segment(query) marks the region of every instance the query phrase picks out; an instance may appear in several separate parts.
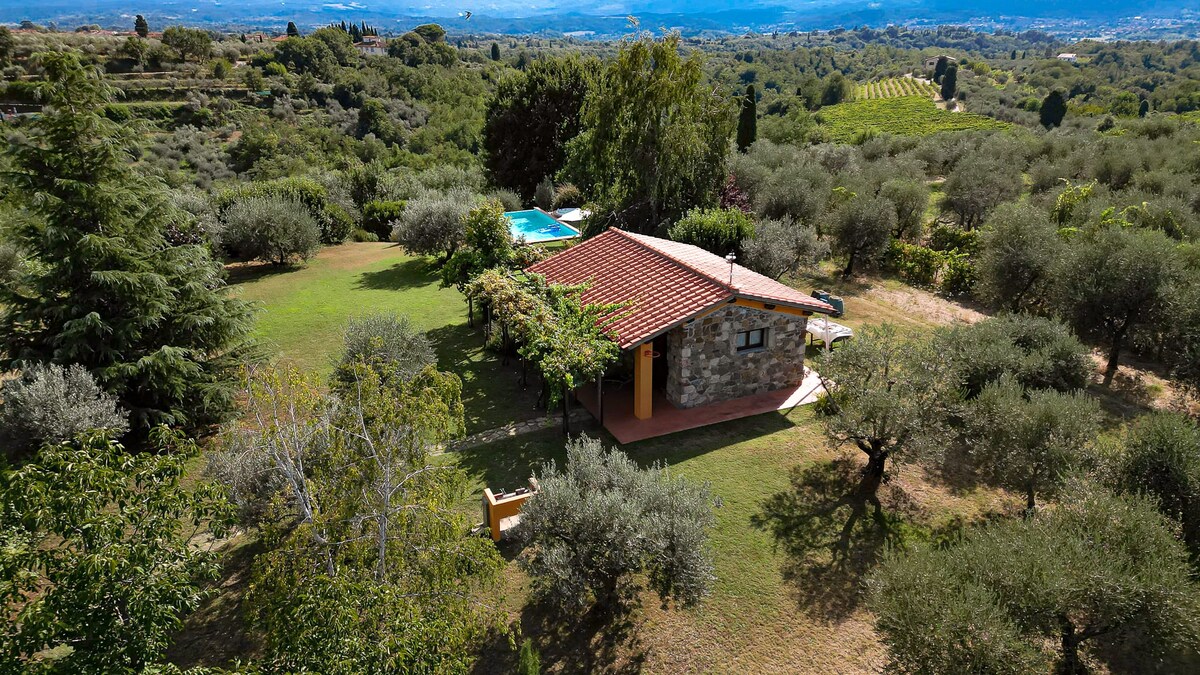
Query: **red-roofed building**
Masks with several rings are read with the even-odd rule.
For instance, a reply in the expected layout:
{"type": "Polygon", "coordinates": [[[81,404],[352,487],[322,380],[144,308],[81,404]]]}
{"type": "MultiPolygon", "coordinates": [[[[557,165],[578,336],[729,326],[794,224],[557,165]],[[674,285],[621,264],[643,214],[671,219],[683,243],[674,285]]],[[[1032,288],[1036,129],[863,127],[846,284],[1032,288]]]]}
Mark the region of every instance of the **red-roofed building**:
{"type": "MultiPolygon", "coordinates": [[[[804,379],[805,334],[808,317],[815,313],[833,314],[833,307],[781,283],[694,246],[614,229],[609,230],[528,268],[551,282],[567,284],[590,283],[582,301],[590,303],[632,303],[610,327],[610,335],[626,352],[621,366],[632,373],[633,417],[644,421],[653,417],[656,390],[676,409],[689,409],[797,387],[804,379]]],[[[602,410],[609,400],[597,386],[596,405],[602,410]]]]}

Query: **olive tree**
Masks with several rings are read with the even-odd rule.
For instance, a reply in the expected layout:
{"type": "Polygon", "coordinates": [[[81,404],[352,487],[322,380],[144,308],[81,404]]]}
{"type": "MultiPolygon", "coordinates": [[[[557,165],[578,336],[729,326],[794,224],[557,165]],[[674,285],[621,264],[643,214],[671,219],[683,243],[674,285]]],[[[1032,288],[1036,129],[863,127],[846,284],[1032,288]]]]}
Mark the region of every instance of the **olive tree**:
{"type": "Polygon", "coordinates": [[[874,495],[884,477],[888,460],[899,459],[921,445],[922,439],[938,435],[948,378],[951,374],[948,363],[932,350],[929,342],[901,336],[892,326],[865,329],[855,339],[820,357],[816,366],[827,394],[819,404],[826,432],[836,444],[852,446],[866,456],[867,463],[863,470],[863,480],[869,494],[874,495]]]}
{"type": "Polygon", "coordinates": [[[1000,204],[1017,198],[1023,188],[1023,180],[1019,163],[1008,158],[985,155],[973,155],[961,159],[945,182],[943,208],[956,216],[960,226],[969,229],[976,227],[1000,204]]]}
{"type": "Polygon", "coordinates": [[[350,384],[359,363],[407,380],[412,378],[436,362],[434,351],[426,335],[414,326],[407,316],[384,312],[352,318],[347,324],[343,337],[343,350],[338,360],[335,377],[344,384],[350,384]]]}
{"type": "Polygon", "coordinates": [[[1003,315],[968,325],[961,325],[941,329],[934,335],[934,351],[948,362],[951,370],[951,384],[968,399],[976,397],[987,385],[1007,376],[1011,377],[1022,387],[1028,390],[1048,389],[1063,392],[1077,391],[1086,387],[1094,369],[1089,351],[1063,323],[1052,319],[1026,315],[1003,315]]]}
{"type": "Polygon", "coordinates": [[[276,265],[284,265],[295,260],[306,261],[320,250],[322,233],[317,222],[300,202],[283,198],[251,196],[236,201],[224,212],[224,227],[221,236],[223,246],[237,257],[249,260],[264,260],[276,265]]]}
{"type": "Polygon", "coordinates": [[[465,240],[465,218],[473,205],[474,195],[461,190],[453,190],[445,194],[431,194],[409,200],[399,219],[394,223],[392,238],[411,253],[419,255],[442,256],[441,263],[448,262],[465,240]]]}
{"type": "Polygon", "coordinates": [[[113,437],[119,437],[128,430],[128,414],[120,408],[115,397],[101,389],[87,370],[78,365],[64,366],[38,364],[25,369],[19,377],[5,381],[0,390],[0,442],[9,456],[24,456],[47,444],[55,444],[71,440],[86,431],[105,430],[113,437]]]}
{"type": "Polygon", "coordinates": [[[517,535],[529,547],[518,561],[530,576],[535,594],[565,610],[581,609],[593,604],[605,611],[619,610],[635,593],[641,578],[665,601],[670,599],[691,606],[706,595],[714,578],[708,531],[714,526],[713,498],[706,486],[695,485],[671,474],[667,468],[657,465],[643,470],[619,449],[605,450],[599,440],[583,436],[568,442],[566,465],[560,470],[552,461],[537,474],[538,493],[524,505],[517,535]]]}
{"type": "Polygon", "coordinates": [[[1045,212],[1028,204],[1002,204],[987,220],[982,229],[981,246],[976,265],[978,277],[976,288],[981,299],[993,306],[1016,312],[1028,305],[1035,304],[1039,293],[1048,283],[1056,262],[1066,246],[1057,233],[1057,229],[1045,212]]]}
{"type": "Polygon", "coordinates": [[[819,238],[814,227],[785,218],[778,220],[764,220],[756,224],[753,236],[742,242],[744,254],[744,264],[755,271],[775,279],[806,269],[813,268],[829,254],[829,244],[819,238]]]}
{"type": "Polygon", "coordinates": [[[996,673],[1057,672],[1073,675],[1085,672],[1081,652],[1095,642],[1105,642],[1103,654],[1122,653],[1137,670],[1150,668],[1163,651],[1196,649],[1200,642],[1200,590],[1192,579],[1186,551],[1150,501],[1140,498],[1121,498],[1092,488],[1079,488],[1058,506],[1028,519],[1013,519],[968,534],[960,544],[947,548],[919,547],[907,555],[893,555],[869,582],[876,625],[888,650],[891,670],[907,673],[979,672],[996,673]]]}
{"type": "Polygon", "coordinates": [[[1132,329],[1153,321],[1166,306],[1172,284],[1179,277],[1175,243],[1160,231],[1113,226],[1101,226],[1094,230],[1083,233],[1061,258],[1054,274],[1054,308],[1082,334],[1094,336],[1103,341],[1108,354],[1103,383],[1110,384],[1117,371],[1120,357],[1132,329]]]}
{"type": "Polygon", "coordinates": [[[896,226],[896,209],[890,201],[880,198],[853,197],[834,213],[831,231],[834,252],[844,256],[847,261],[842,273],[845,279],[853,275],[856,264],[873,260],[886,250],[896,226]]]}
{"type": "Polygon", "coordinates": [[[892,178],[884,181],[880,186],[878,195],[893,204],[896,212],[896,224],[892,234],[893,238],[914,241],[921,235],[922,223],[929,200],[930,189],[921,180],[909,178],[892,178]]]}
{"type": "Polygon", "coordinates": [[[1037,498],[1054,497],[1070,472],[1083,468],[1093,452],[1090,445],[1099,428],[1100,410],[1097,402],[1082,392],[1063,393],[1051,390],[1026,391],[1010,376],[988,385],[969,404],[965,414],[970,457],[985,478],[996,484],[1020,493],[1026,498],[1026,514],[1031,516],[1037,505],[1037,498]]]}
{"type": "Polygon", "coordinates": [[[1200,559],[1200,426],[1180,413],[1158,412],[1140,417],[1126,429],[1117,446],[1111,473],[1113,485],[1119,491],[1145,495],[1153,499],[1162,513],[1181,525],[1183,538],[1191,553],[1193,561],[1200,559]]]}

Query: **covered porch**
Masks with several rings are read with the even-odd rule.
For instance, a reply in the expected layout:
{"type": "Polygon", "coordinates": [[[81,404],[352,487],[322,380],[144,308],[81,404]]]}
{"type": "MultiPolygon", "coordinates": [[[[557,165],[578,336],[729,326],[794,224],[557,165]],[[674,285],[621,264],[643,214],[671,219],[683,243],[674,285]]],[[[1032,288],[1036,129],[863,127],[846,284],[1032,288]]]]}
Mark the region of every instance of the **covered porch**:
{"type": "Polygon", "coordinates": [[[813,370],[806,368],[803,381],[797,386],[690,408],[678,408],[669,402],[663,389],[644,384],[643,395],[638,395],[637,380],[622,386],[612,386],[605,381],[603,389],[593,382],[576,390],[576,398],[622,445],[686,430],[780,410],[788,410],[797,406],[815,402],[822,392],[820,380],[813,370]],[[598,395],[603,391],[603,405],[598,395]],[[640,407],[643,417],[637,414],[640,407]]]}

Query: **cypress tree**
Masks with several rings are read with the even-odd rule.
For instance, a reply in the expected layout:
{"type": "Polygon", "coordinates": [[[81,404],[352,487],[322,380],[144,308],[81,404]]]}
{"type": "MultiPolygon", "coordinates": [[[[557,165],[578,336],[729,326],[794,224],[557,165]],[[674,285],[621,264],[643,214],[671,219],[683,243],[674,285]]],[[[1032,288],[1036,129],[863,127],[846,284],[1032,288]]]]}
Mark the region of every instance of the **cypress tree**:
{"type": "Polygon", "coordinates": [[[300,33],[297,27],[294,22],[290,21],[287,23],[286,33],[288,37],[299,37],[300,33]]]}
{"type": "Polygon", "coordinates": [[[950,63],[942,77],[940,94],[944,100],[949,101],[955,98],[957,91],[957,78],[958,66],[950,63]]]}
{"type": "Polygon", "coordinates": [[[756,96],[754,85],[752,84],[747,86],[739,114],[736,139],[739,151],[746,152],[756,139],[757,131],[756,96]]]}
{"type": "Polygon", "coordinates": [[[1149,101],[1147,99],[1143,99],[1140,103],[1139,107],[1139,111],[1138,115],[1143,118],[1146,117],[1149,111],[1150,107],[1149,101]]]}
{"type": "Polygon", "coordinates": [[[1062,93],[1056,90],[1050,93],[1043,101],[1040,111],[1040,122],[1047,129],[1060,126],[1064,118],[1067,111],[1066,102],[1062,93]]]}
{"type": "Polygon", "coordinates": [[[132,433],[139,439],[152,425],[164,423],[191,429],[218,419],[232,409],[237,369],[247,354],[252,320],[250,306],[226,294],[223,271],[204,245],[172,245],[165,236],[167,228],[185,221],[165,201],[163,184],[136,171],[129,161],[139,130],[133,125],[115,123],[104,116],[104,108],[114,97],[98,68],[83,65],[75,52],[35,54],[34,61],[46,75],[39,92],[45,107],[23,135],[10,140],[11,167],[6,176],[13,199],[36,217],[13,228],[11,239],[34,263],[18,282],[0,288],[0,368],[11,370],[37,363],[81,364],[131,412],[132,433]]]}
{"type": "Polygon", "coordinates": [[[138,36],[145,39],[148,35],[149,30],[148,23],[144,17],[145,16],[138,14],[135,19],[135,31],[138,36]]]}
{"type": "Polygon", "coordinates": [[[944,56],[939,56],[936,62],[933,77],[933,81],[940,84],[943,76],[947,69],[949,64],[948,57],[944,56]]]}
{"type": "Polygon", "coordinates": [[[492,42],[490,54],[493,61],[499,61],[501,57],[500,47],[497,42],[492,42]]]}

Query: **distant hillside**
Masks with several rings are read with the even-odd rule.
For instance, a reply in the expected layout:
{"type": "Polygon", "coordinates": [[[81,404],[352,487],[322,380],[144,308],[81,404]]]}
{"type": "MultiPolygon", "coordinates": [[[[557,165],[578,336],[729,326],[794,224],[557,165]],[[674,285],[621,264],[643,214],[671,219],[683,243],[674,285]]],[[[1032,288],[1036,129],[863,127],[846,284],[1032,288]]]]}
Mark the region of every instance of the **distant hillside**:
{"type": "Polygon", "coordinates": [[[1063,2],[975,0],[901,0],[884,3],[871,0],[818,0],[811,2],[796,0],[748,0],[732,5],[716,0],[681,0],[614,2],[603,0],[549,0],[531,5],[527,0],[494,0],[472,7],[472,2],[377,2],[349,0],[286,2],[275,0],[243,0],[235,3],[216,0],[144,0],[138,4],[123,0],[41,0],[35,3],[4,3],[0,8],[0,22],[15,24],[25,19],[43,24],[54,21],[62,30],[93,23],[109,28],[131,25],[133,13],[143,13],[153,24],[182,23],[220,28],[281,28],[289,20],[307,28],[346,18],[371,21],[385,31],[399,32],[419,22],[433,20],[459,31],[515,33],[562,33],[578,31],[608,36],[630,31],[627,15],[637,16],[643,28],[678,28],[686,31],[743,32],[749,30],[802,30],[897,24],[932,25],[954,23],[993,29],[1041,29],[1060,34],[1082,35],[1107,29],[1116,36],[1151,32],[1190,34],[1200,20],[1200,14],[1191,0],[1095,0],[1067,0],[1063,2]]]}

